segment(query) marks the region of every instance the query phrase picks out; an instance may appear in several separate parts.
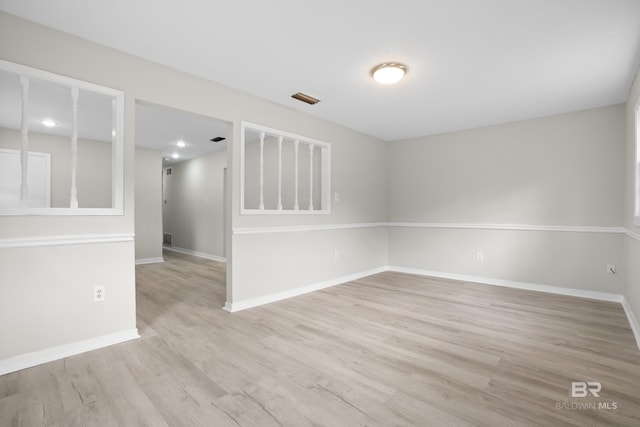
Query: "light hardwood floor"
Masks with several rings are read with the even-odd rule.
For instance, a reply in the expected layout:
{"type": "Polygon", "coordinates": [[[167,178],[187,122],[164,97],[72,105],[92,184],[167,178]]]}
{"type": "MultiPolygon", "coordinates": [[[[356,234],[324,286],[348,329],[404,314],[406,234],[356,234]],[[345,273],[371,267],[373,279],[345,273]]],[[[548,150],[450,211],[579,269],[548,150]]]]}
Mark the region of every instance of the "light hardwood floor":
{"type": "Polygon", "coordinates": [[[0,426],[115,426],[411,426],[640,426],[640,354],[620,304],[393,273],[384,273],[292,299],[233,314],[220,310],[224,302],[224,264],[167,252],[165,264],[137,266],[138,327],[143,338],[0,377],[0,426]],[[603,385],[599,398],[571,398],[571,381],[598,381],[603,385]]]}

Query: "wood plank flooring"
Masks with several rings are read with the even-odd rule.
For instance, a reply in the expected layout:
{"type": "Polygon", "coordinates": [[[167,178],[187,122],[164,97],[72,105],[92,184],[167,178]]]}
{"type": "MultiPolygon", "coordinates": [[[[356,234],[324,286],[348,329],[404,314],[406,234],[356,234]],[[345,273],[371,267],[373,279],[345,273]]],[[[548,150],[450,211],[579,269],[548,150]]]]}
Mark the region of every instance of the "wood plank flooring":
{"type": "Polygon", "coordinates": [[[304,296],[233,314],[223,311],[225,265],[175,253],[165,253],[166,263],[137,266],[137,309],[141,339],[57,361],[0,377],[0,426],[487,426],[640,426],[640,354],[620,304],[393,273],[383,273],[304,296]],[[603,385],[598,397],[571,398],[572,381],[598,381],[603,385]]]}

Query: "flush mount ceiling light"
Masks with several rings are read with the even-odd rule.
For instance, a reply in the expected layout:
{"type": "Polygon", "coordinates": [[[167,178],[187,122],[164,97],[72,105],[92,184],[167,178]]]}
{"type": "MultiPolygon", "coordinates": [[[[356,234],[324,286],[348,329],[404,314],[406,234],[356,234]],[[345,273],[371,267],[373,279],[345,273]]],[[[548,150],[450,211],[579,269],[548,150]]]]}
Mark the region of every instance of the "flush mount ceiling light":
{"type": "Polygon", "coordinates": [[[57,124],[54,120],[50,119],[46,119],[42,120],[41,124],[47,127],[55,127],[57,124]]]}
{"type": "Polygon", "coordinates": [[[177,142],[177,146],[181,148],[185,147],[186,145],[187,144],[183,141],[181,140],[177,142]]]}
{"type": "Polygon", "coordinates": [[[173,159],[178,159],[180,157],[178,153],[173,153],[172,156],[173,159]]]}
{"type": "Polygon", "coordinates": [[[384,63],[375,67],[372,71],[372,76],[378,83],[387,85],[396,83],[402,79],[406,73],[407,68],[403,64],[395,63],[384,63]]]}

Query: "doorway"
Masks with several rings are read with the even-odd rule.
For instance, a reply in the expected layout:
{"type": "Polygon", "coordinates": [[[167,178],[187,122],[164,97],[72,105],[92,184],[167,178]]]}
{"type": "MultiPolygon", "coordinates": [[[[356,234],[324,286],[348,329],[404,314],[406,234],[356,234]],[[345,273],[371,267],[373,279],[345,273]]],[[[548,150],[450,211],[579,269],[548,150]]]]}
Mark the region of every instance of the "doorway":
{"type": "Polygon", "coordinates": [[[162,261],[167,251],[185,254],[220,262],[226,262],[228,246],[225,242],[226,217],[225,172],[227,165],[227,151],[231,130],[231,124],[217,119],[141,101],[136,101],[136,188],[135,207],[136,261],[162,261]]]}

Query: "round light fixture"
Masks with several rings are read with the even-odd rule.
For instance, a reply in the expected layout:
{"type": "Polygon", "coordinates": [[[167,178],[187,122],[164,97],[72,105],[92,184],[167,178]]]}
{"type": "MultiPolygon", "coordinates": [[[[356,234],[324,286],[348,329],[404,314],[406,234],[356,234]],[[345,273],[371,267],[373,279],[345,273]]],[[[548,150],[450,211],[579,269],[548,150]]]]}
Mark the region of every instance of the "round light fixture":
{"type": "Polygon", "coordinates": [[[178,159],[180,157],[178,153],[173,153],[172,156],[173,159],[178,159]]]}
{"type": "Polygon", "coordinates": [[[46,127],[55,127],[57,124],[54,120],[50,119],[45,119],[41,121],[41,124],[45,126],[46,127]]]}
{"type": "Polygon", "coordinates": [[[372,76],[378,83],[383,84],[393,84],[399,81],[403,78],[406,73],[407,69],[403,64],[395,63],[384,63],[375,67],[372,71],[372,76]]]}
{"type": "Polygon", "coordinates": [[[177,142],[177,146],[181,148],[185,147],[186,145],[187,144],[183,141],[181,140],[177,142]]]}

